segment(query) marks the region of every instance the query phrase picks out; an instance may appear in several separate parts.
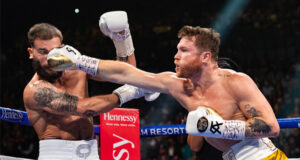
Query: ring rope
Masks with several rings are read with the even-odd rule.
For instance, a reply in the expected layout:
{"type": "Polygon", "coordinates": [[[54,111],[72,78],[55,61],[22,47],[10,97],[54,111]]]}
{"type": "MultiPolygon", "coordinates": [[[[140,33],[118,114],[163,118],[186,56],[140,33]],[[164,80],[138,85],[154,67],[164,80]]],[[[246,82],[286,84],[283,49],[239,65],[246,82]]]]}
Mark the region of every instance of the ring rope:
{"type": "MultiPolygon", "coordinates": [[[[186,124],[177,124],[175,125],[171,125],[151,126],[141,127],[140,130],[140,136],[143,137],[159,136],[168,135],[177,135],[186,134],[185,125],[186,124]]],[[[24,111],[17,110],[9,108],[1,107],[0,105],[0,120],[6,121],[22,125],[31,126],[31,125],[28,119],[27,113],[24,111]]],[[[278,122],[281,129],[294,128],[300,128],[300,117],[296,117],[298,118],[285,118],[277,119],[278,122]]],[[[97,135],[101,134],[100,133],[100,128],[98,125],[94,125],[94,133],[97,135]]]]}

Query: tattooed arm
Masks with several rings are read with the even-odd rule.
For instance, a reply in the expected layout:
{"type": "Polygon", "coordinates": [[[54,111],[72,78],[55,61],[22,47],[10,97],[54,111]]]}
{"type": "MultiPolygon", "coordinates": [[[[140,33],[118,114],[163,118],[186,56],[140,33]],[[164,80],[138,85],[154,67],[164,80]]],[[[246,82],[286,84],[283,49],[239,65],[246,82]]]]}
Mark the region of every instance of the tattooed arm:
{"type": "Polygon", "coordinates": [[[31,84],[26,87],[24,91],[24,102],[26,107],[37,110],[42,110],[53,114],[62,115],[78,115],[91,117],[89,116],[95,116],[108,111],[112,109],[118,105],[119,101],[118,95],[112,94],[80,99],[80,98],[74,95],[69,94],[65,92],[58,91],[58,89],[51,84],[45,81],[39,81],[34,84],[31,84]]]}
{"type": "Polygon", "coordinates": [[[233,77],[233,81],[231,81],[231,87],[235,97],[236,97],[239,107],[242,112],[247,119],[246,124],[246,130],[245,134],[246,138],[274,137],[279,135],[280,128],[272,108],[267,100],[258,88],[252,79],[248,75],[238,73],[233,77]]]}

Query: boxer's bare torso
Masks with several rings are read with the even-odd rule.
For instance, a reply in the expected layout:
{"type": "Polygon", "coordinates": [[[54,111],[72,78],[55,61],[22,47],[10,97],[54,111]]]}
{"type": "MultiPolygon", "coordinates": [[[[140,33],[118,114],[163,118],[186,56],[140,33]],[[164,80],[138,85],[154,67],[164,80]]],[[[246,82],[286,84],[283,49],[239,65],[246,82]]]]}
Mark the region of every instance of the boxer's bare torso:
{"type": "MultiPolygon", "coordinates": [[[[98,67],[97,76],[112,82],[129,84],[155,91],[172,95],[188,112],[194,110],[199,106],[207,106],[214,110],[225,120],[237,120],[246,121],[245,128],[245,138],[277,137],[279,133],[279,126],[271,106],[250,77],[245,74],[236,72],[232,70],[218,68],[216,61],[211,58],[211,51],[206,51],[200,52],[194,43],[196,37],[183,37],[177,46],[178,51],[174,57],[174,61],[176,73],[170,72],[164,72],[156,74],[140,70],[121,63],[107,60],[102,60],[98,67]]],[[[233,145],[240,141],[209,138],[205,138],[209,144],[222,151],[225,152],[233,145]]],[[[199,135],[197,142],[202,141],[199,135]]]]}
{"type": "MultiPolygon", "coordinates": [[[[241,120],[246,121],[246,119],[239,107],[235,98],[228,83],[232,80],[232,75],[237,73],[222,69],[217,69],[218,71],[216,80],[211,84],[208,88],[202,89],[198,86],[194,86],[193,88],[188,91],[183,88],[189,87],[184,85],[185,84],[184,79],[177,79],[179,78],[174,79],[172,89],[170,89],[170,93],[183,107],[189,111],[195,110],[199,106],[206,106],[211,108],[217,112],[223,119],[228,120],[228,119],[233,120],[241,120]]],[[[239,141],[211,138],[205,138],[207,142],[216,148],[224,152],[228,150],[231,146],[239,142],[239,141]]]]}
{"type": "Polygon", "coordinates": [[[37,74],[35,74],[24,90],[24,101],[26,110],[28,114],[29,119],[35,130],[40,140],[41,139],[56,139],[75,140],[79,140],[92,138],[93,134],[93,125],[92,118],[89,118],[65,114],[53,113],[45,111],[41,105],[37,106],[32,105],[32,100],[39,104],[48,105],[46,101],[52,97],[46,96],[41,92],[53,92],[47,95],[57,96],[65,97],[60,95],[71,95],[77,97],[79,99],[83,98],[88,97],[87,86],[87,77],[86,73],[79,71],[72,70],[70,71],[65,71],[61,77],[53,83],[48,82],[39,78],[37,74]]]}

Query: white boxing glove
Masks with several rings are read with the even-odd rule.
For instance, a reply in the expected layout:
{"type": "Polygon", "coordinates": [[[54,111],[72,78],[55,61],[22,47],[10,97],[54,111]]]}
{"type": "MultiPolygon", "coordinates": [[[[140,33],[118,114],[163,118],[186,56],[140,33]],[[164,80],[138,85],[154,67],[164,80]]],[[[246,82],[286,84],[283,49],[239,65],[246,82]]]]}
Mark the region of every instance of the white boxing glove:
{"type": "Polygon", "coordinates": [[[111,38],[112,39],[116,49],[117,56],[120,57],[127,57],[131,55],[134,51],[134,48],[132,38],[130,33],[127,15],[128,14],[124,11],[110,11],[112,12],[107,12],[101,15],[99,22],[99,27],[103,34],[111,38]]]}
{"type": "Polygon", "coordinates": [[[126,84],[122,86],[113,91],[113,93],[117,94],[120,100],[120,106],[121,106],[125,103],[131,100],[136,99],[137,99],[144,96],[146,101],[153,101],[159,97],[160,93],[151,91],[146,89],[136,87],[131,85],[126,84]]]}
{"type": "Polygon", "coordinates": [[[66,70],[75,69],[81,70],[87,73],[92,75],[96,75],[97,73],[98,66],[99,62],[99,59],[94,58],[86,56],[80,54],[80,52],[71,46],[69,45],[65,45],[62,47],[58,47],[51,50],[48,54],[47,59],[48,65],[52,70],[57,71],[62,71],[66,70]]]}
{"type": "Polygon", "coordinates": [[[244,121],[236,120],[225,120],[214,111],[211,109],[203,106],[199,106],[197,109],[188,113],[186,125],[186,131],[188,134],[209,137],[226,139],[237,140],[241,140],[245,138],[245,123],[244,121]]]}

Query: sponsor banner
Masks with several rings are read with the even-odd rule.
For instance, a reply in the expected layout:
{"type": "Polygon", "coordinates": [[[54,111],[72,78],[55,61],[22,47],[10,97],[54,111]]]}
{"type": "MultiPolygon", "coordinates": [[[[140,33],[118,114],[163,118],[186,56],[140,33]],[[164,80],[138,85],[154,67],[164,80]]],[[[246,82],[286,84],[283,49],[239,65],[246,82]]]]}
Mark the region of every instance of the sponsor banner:
{"type": "Polygon", "coordinates": [[[11,122],[24,125],[31,125],[28,119],[27,114],[25,111],[14,110],[14,109],[0,107],[0,119],[2,120],[11,122]]]}
{"type": "Polygon", "coordinates": [[[154,126],[142,127],[140,131],[141,137],[155,136],[172,135],[179,135],[186,134],[185,125],[186,124],[183,124],[179,125],[172,125],[154,126]]]}
{"type": "Polygon", "coordinates": [[[100,153],[101,159],[122,160],[140,160],[140,135],[139,110],[137,109],[120,108],[116,108],[108,112],[104,113],[100,115],[100,153]]]}

